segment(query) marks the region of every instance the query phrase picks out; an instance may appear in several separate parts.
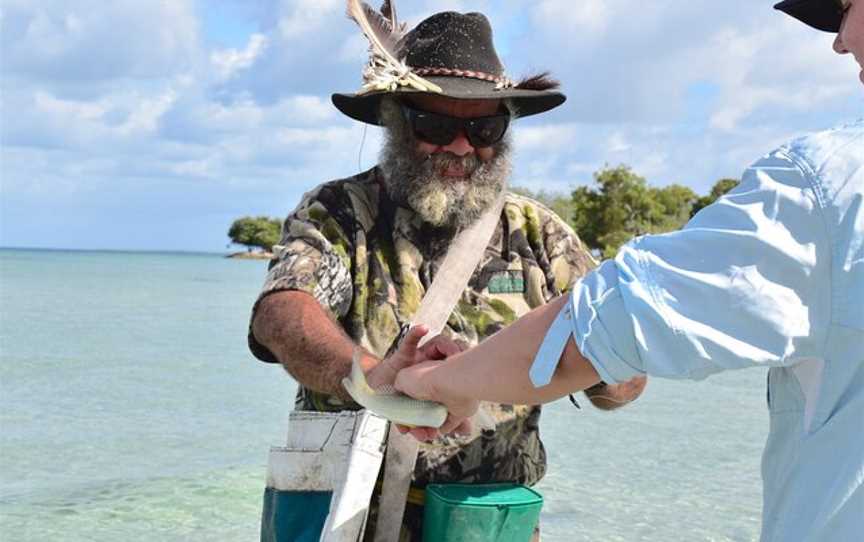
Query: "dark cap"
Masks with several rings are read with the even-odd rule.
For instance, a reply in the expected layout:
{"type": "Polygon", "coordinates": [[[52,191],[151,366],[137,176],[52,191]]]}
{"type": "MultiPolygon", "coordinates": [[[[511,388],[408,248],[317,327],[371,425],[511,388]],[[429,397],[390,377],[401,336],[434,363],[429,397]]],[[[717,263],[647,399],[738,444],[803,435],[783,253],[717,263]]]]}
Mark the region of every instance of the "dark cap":
{"type": "Polygon", "coordinates": [[[828,32],[839,32],[842,20],[843,10],[839,0],[783,0],[775,5],[774,7],[816,29],[828,32]]]}

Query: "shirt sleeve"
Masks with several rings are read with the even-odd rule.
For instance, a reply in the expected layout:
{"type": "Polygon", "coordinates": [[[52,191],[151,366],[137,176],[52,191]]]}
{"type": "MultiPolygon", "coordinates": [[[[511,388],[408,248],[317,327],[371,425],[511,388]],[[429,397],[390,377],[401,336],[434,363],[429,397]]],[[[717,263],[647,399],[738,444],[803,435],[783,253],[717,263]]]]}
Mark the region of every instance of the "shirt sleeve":
{"type": "Polygon", "coordinates": [[[607,261],[577,284],[571,296],[569,321],[577,345],[606,383],[621,382],[640,374],[672,378],[700,379],[718,371],[755,366],[786,366],[823,352],[830,309],[830,247],[821,208],[803,167],[781,149],[762,159],[744,173],[740,186],[696,215],[684,229],[673,233],[639,238],[624,246],[614,260],[607,261]]]}
{"type": "Polygon", "coordinates": [[[304,202],[285,220],[280,243],[274,247],[274,259],[271,263],[261,291],[253,307],[249,328],[248,339],[250,349],[257,358],[269,362],[277,362],[275,356],[255,339],[252,327],[260,302],[267,296],[278,291],[302,291],[310,294],[329,312],[337,319],[342,318],[349,310],[353,295],[350,254],[353,253],[350,238],[331,212],[314,194],[304,197],[304,202]]]}

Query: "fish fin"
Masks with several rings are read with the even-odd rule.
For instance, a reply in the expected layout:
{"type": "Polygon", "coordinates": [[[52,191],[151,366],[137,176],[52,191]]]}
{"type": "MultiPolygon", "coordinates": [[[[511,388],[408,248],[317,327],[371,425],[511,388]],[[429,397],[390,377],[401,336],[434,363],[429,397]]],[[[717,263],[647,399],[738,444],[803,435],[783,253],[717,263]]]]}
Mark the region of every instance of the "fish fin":
{"type": "Polygon", "coordinates": [[[497,422],[489,412],[481,406],[471,419],[473,424],[480,430],[495,430],[497,426],[497,422]]]}
{"type": "Polygon", "coordinates": [[[359,362],[359,356],[355,356],[352,360],[352,368],[350,381],[356,392],[362,394],[375,395],[376,392],[370,387],[365,377],[365,375],[359,362]]]}
{"type": "Polygon", "coordinates": [[[495,419],[482,405],[475,414],[468,419],[469,427],[461,436],[469,441],[481,437],[483,431],[493,431],[497,428],[497,423],[495,419]]]}
{"type": "Polygon", "coordinates": [[[354,401],[359,403],[358,400],[357,393],[354,387],[352,380],[348,378],[343,378],[341,382],[343,387],[348,393],[354,401]]]}

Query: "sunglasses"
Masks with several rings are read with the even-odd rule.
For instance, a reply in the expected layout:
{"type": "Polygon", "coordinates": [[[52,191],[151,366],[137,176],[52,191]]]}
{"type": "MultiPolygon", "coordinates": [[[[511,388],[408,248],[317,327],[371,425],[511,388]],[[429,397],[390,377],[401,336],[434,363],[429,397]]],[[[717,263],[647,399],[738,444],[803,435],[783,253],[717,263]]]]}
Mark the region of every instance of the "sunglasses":
{"type": "Polygon", "coordinates": [[[467,118],[452,117],[447,115],[414,109],[402,103],[402,110],[416,138],[425,142],[441,146],[449,145],[460,132],[464,132],[471,145],[476,148],[489,147],[502,140],[507,130],[510,120],[510,114],[502,105],[502,112],[491,116],[467,118]]]}

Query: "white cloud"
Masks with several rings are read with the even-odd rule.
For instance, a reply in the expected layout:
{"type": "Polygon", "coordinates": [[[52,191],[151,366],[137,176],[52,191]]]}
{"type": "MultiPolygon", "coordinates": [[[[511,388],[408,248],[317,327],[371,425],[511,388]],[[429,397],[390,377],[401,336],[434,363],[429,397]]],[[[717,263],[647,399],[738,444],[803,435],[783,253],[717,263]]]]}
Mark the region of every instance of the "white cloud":
{"type": "MultiPolygon", "coordinates": [[[[356,26],[344,17],[344,0],[260,0],[261,22],[238,49],[214,49],[203,38],[201,13],[209,0],[148,1],[122,0],[112,3],[6,0],[0,14],[4,77],[0,81],[3,202],[40,201],[74,215],[71,194],[87,195],[80,200],[120,202],[174,201],[190,217],[238,211],[285,213],[302,193],[318,183],[348,175],[374,164],[382,133],[345,118],[330,103],[329,93],[357,89],[367,46],[356,26]]],[[[533,4],[508,0],[426,0],[399,4],[401,19],[415,23],[430,12],[449,8],[486,11],[494,23],[504,61],[513,75],[549,68],[562,80],[568,103],[549,114],[518,121],[514,127],[515,185],[564,191],[591,181],[591,174],[605,165],[628,164],[654,184],[679,182],[704,193],[719,177],[738,175],[749,162],[799,131],[830,125],[864,109],[851,60],[831,54],[829,35],[813,32],[751,0],[725,2],[662,0],[646,3],[633,0],[541,0],[533,4]]],[[[3,221],[4,235],[24,235],[28,228],[3,221]]],[[[157,217],[168,210],[154,203],[146,212],[157,217]]]]}
{"type": "Polygon", "coordinates": [[[45,0],[37,3],[20,1],[8,2],[4,9],[4,27],[1,38],[5,72],[55,82],[89,82],[127,77],[159,77],[185,70],[196,62],[199,27],[192,0],[141,2],[134,0],[119,0],[107,3],[94,0],[80,0],[72,3],[59,0],[45,0]]]}
{"type": "Polygon", "coordinates": [[[271,114],[274,120],[286,124],[309,124],[339,119],[340,115],[335,109],[328,99],[319,96],[295,95],[281,101],[272,108],[271,114]]]}
{"type": "Polygon", "coordinates": [[[826,34],[810,40],[801,40],[798,35],[801,29],[796,26],[778,25],[747,34],[734,30],[728,30],[715,35],[701,56],[709,61],[714,68],[713,77],[723,91],[717,107],[710,115],[710,126],[723,131],[735,130],[754,113],[763,108],[784,109],[788,111],[806,111],[831,103],[855,90],[843,68],[844,59],[830,53],[830,36],[826,34]],[[782,49],[783,55],[775,54],[782,49]]]}
{"type": "Polygon", "coordinates": [[[556,124],[521,126],[517,124],[514,128],[514,145],[518,153],[551,153],[560,152],[571,148],[572,142],[576,137],[577,131],[575,124],[556,124]]]}
{"type": "Polygon", "coordinates": [[[189,160],[176,163],[170,167],[171,171],[178,177],[193,178],[214,178],[219,171],[219,164],[217,159],[211,156],[205,159],[197,160],[189,160]]]}
{"type": "Polygon", "coordinates": [[[627,140],[624,134],[620,132],[614,132],[608,137],[606,145],[609,151],[613,153],[628,151],[634,147],[627,140]]]}
{"type": "Polygon", "coordinates": [[[260,133],[268,137],[275,131],[285,127],[307,127],[330,123],[340,118],[330,102],[322,97],[298,95],[284,98],[273,104],[265,105],[257,103],[249,97],[243,97],[227,103],[207,100],[199,95],[185,96],[185,103],[177,104],[164,118],[161,127],[165,136],[177,140],[191,140],[208,144],[216,144],[226,138],[260,133]]]}
{"type": "Polygon", "coordinates": [[[368,42],[362,34],[358,32],[344,40],[336,55],[339,60],[346,62],[355,62],[358,66],[357,72],[358,78],[361,71],[360,67],[368,61],[368,52],[369,46],[368,42]]]}
{"type": "Polygon", "coordinates": [[[249,68],[265,49],[268,43],[267,37],[259,33],[254,33],[250,37],[245,49],[239,50],[232,48],[224,50],[218,50],[211,53],[210,58],[211,62],[220,79],[228,79],[236,73],[241,70],[249,68]]]}
{"type": "Polygon", "coordinates": [[[79,121],[97,121],[102,118],[109,109],[104,100],[85,102],[59,99],[48,93],[41,90],[36,90],[34,97],[34,102],[35,106],[38,111],[56,115],[74,122],[79,121]]]}
{"type": "Polygon", "coordinates": [[[583,32],[598,33],[606,29],[609,25],[612,13],[612,9],[609,2],[605,0],[587,0],[573,1],[543,0],[536,4],[535,19],[539,27],[551,26],[558,30],[562,30],[568,33],[579,33],[583,32]]]}
{"type": "Polygon", "coordinates": [[[173,104],[177,98],[177,93],[170,89],[165,92],[157,96],[140,99],[133,109],[130,111],[126,120],[118,129],[121,134],[142,133],[151,133],[155,132],[159,121],[162,116],[173,104]]]}
{"type": "Polygon", "coordinates": [[[95,101],[82,101],[58,98],[43,90],[36,90],[33,101],[36,112],[44,114],[42,118],[55,127],[75,126],[79,134],[88,134],[94,140],[102,139],[103,143],[110,145],[115,136],[148,135],[156,131],[160,118],[170,108],[177,98],[177,93],[171,88],[156,95],[144,95],[136,92],[107,96],[95,101]]]}
{"type": "Polygon", "coordinates": [[[294,0],[283,5],[286,12],[280,19],[278,25],[280,37],[288,41],[297,40],[315,39],[315,35],[321,27],[332,21],[337,13],[344,9],[345,4],[344,0],[294,0]]]}
{"type": "Polygon", "coordinates": [[[859,92],[843,66],[846,62],[830,51],[830,35],[810,30],[764,5],[755,5],[749,0],[733,0],[723,3],[659,0],[648,5],[634,0],[606,1],[601,9],[590,2],[547,0],[527,10],[538,24],[525,42],[526,56],[559,74],[571,99],[564,108],[570,120],[601,123],[638,122],[649,124],[667,122],[686,114],[688,87],[705,83],[720,89],[714,105],[712,127],[727,131],[748,123],[765,108],[803,114],[859,92]]]}

